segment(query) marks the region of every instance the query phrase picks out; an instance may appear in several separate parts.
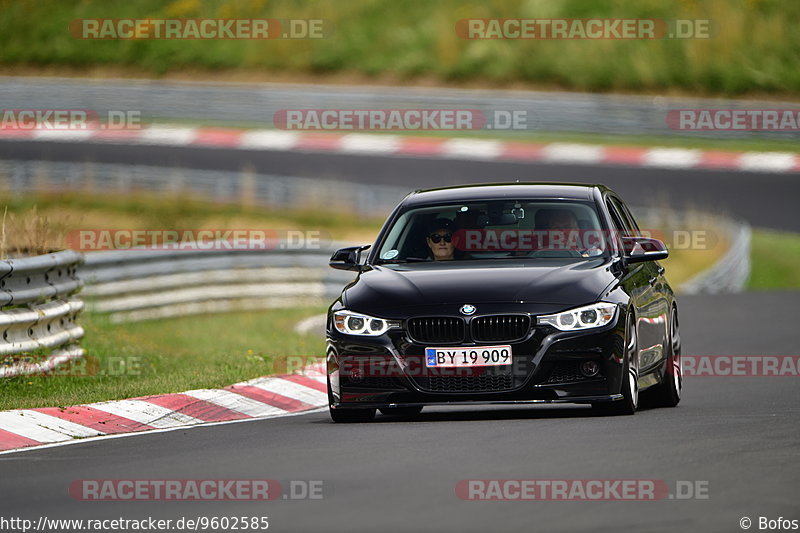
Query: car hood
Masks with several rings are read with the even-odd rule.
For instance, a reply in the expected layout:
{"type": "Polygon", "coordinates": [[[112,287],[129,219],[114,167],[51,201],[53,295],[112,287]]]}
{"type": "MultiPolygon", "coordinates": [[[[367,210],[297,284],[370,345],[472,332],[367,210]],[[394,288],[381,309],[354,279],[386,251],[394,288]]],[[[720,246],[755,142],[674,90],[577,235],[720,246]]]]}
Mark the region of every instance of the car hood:
{"type": "Polygon", "coordinates": [[[580,305],[596,300],[616,279],[610,270],[609,259],[596,259],[561,262],[552,260],[509,264],[480,266],[461,264],[444,266],[432,263],[389,266],[375,266],[364,272],[345,290],[344,301],[348,307],[362,311],[432,304],[471,303],[541,303],[567,305],[580,305]]]}

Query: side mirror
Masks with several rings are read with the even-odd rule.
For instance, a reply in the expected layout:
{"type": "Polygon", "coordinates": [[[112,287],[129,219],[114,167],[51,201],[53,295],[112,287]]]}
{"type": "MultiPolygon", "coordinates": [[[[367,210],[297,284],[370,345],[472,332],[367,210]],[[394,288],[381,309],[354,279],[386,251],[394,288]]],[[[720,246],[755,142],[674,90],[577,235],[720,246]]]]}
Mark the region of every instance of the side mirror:
{"type": "Polygon", "coordinates": [[[361,269],[360,260],[361,252],[371,247],[368,245],[364,245],[366,246],[341,248],[333,253],[329,261],[329,266],[336,269],[345,270],[360,271],[361,269]]]}
{"type": "Polygon", "coordinates": [[[669,253],[665,244],[661,241],[657,239],[642,237],[623,237],[624,258],[627,263],[633,263],[662,260],[667,258],[669,253]]]}

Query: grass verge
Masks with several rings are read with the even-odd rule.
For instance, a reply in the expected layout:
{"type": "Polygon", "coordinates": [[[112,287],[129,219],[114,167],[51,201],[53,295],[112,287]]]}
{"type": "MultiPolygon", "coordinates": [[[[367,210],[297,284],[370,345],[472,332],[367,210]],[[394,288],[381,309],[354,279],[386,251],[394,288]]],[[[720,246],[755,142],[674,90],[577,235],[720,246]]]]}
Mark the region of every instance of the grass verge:
{"type": "Polygon", "coordinates": [[[800,289],[800,234],[770,230],[756,229],[752,235],[751,251],[752,269],[747,288],[754,289],[800,289]]]}
{"type": "Polygon", "coordinates": [[[194,70],[218,77],[221,72],[294,73],[310,75],[345,74],[369,78],[389,75],[398,80],[433,79],[445,82],[479,83],[485,86],[506,86],[517,83],[587,91],[682,92],[724,95],[759,93],[793,96],[800,92],[800,71],[796,68],[800,37],[791,21],[800,18],[800,3],[775,0],[748,1],[622,0],[614,2],[523,0],[460,0],[385,2],[370,0],[350,0],[343,2],[276,0],[221,0],[213,2],[194,0],[40,0],[34,1],[0,0],[0,64],[6,66],[94,68],[98,66],[131,67],[158,77],[173,71],[194,70]],[[68,29],[72,19],[112,18],[234,18],[323,19],[328,29],[322,39],[148,39],[98,40],[75,38],[68,29]],[[458,20],[482,18],[564,19],[581,18],[661,19],[673,25],[676,19],[711,21],[709,38],[625,39],[464,39],[455,30],[458,20]]]}
{"type": "Polygon", "coordinates": [[[285,370],[284,356],[320,356],[324,354],[324,339],[313,335],[305,336],[294,333],[293,326],[297,321],[307,316],[324,312],[322,308],[285,309],[186,317],[126,324],[111,324],[106,316],[88,314],[80,317],[87,334],[81,343],[87,353],[84,362],[65,366],[50,375],[0,379],[0,410],[70,405],[184,391],[199,388],[216,388],[285,370]]]}
{"type": "MultiPolygon", "coordinates": [[[[254,229],[278,231],[291,229],[320,231],[322,245],[328,240],[366,243],[374,240],[383,223],[383,219],[363,217],[348,212],[322,209],[288,210],[272,209],[232,203],[213,203],[201,198],[193,198],[183,193],[160,195],[141,193],[108,196],[91,191],[48,193],[20,196],[0,193],[0,217],[7,208],[8,218],[19,221],[18,226],[30,225],[37,220],[49,221],[51,229],[35,241],[37,245],[49,250],[63,248],[67,245],[66,235],[71,231],[84,229],[99,230],[153,230],[254,229]]],[[[7,232],[3,246],[10,251],[30,248],[31,240],[27,232],[7,232]]]]}
{"type": "Polygon", "coordinates": [[[664,241],[669,250],[669,257],[660,263],[665,267],[667,278],[673,289],[679,290],[681,285],[699,273],[713,266],[729,249],[730,243],[727,238],[718,231],[715,219],[705,213],[688,208],[678,219],[671,214],[663,215],[652,220],[640,219],[640,225],[646,222],[652,231],[652,236],[664,241]]]}

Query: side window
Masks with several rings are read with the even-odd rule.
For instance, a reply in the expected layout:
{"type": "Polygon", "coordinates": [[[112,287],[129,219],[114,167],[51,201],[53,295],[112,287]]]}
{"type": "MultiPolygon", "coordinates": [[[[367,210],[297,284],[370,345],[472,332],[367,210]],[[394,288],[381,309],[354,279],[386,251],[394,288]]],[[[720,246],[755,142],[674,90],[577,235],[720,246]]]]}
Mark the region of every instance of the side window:
{"type": "Polygon", "coordinates": [[[614,234],[613,241],[616,245],[617,249],[623,250],[624,248],[621,237],[630,234],[630,228],[627,224],[615,205],[613,203],[609,197],[606,201],[606,206],[609,212],[614,227],[612,233],[614,234]]]}
{"type": "Polygon", "coordinates": [[[621,210],[622,215],[627,219],[632,230],[638,235],[641,231],[639,227],[627,206],[614,197],[613,201],[621,210]]]}
{"type": "Polygon", "coordinates": [[[606,199],[606,205],[614,225],[614,229],[622,234],[628,232],[630,229],[625,222],[623,218],[616,207],[610,199],[606,199]]]}
{"type": "Polygon", "coordinates": [[[616,217],[621,224],[621,230],[626,235],[635,235],[638,229],[632,219],[628,217],[624,206],[615,197],[609,197],[608,201],[613,208],[612,211],[616,213],[616,217]]]}

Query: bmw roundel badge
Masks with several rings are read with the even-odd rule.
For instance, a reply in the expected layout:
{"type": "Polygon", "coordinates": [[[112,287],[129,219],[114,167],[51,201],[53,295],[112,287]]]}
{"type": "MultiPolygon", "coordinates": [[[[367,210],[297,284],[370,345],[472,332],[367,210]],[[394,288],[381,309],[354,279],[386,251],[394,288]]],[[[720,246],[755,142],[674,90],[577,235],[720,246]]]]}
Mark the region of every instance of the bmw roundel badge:
{"type": "Polygon", "coordinates": [[[460,308],[461,313],[465,315],[471,315],[475,313],[476,312],[476,308],[474,305],[466,304],[460,308]]]}

